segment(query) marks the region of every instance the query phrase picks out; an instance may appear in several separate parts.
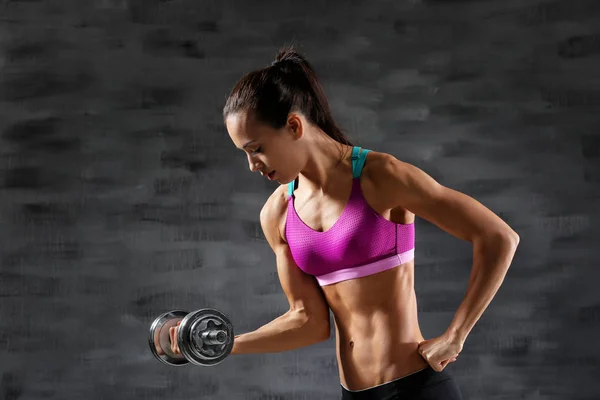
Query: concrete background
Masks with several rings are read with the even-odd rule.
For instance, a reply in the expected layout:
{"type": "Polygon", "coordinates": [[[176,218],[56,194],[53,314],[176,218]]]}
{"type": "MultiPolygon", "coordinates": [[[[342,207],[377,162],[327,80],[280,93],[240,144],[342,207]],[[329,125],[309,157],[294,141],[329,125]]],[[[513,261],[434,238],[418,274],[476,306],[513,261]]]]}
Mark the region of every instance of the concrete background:
{"type": "MultiPolygon", "coordinates": [[[[258,212],[275,185],[248,171],[244,156],[229,142],[220,114],[227,92],[243,73],[270,63],[280,45],[294,41],[313,64],[326,89],[337,120],[360,146],[390,153],[425,170],[442,183],[473,196],[504,218],[521,236],[521,245],[502,288],[467,340],[459,361],[448,367],[461,386],[465,399],[589,400],[600,398],[600,312],[598,239],[600,230],[600,0],[419,1],[309,1],[1,0],[0,11],[0,399],[338,399],[340,392],[333,339],[319,345],[281,354],[234,356],[214,368],[168,368],[154,359],[147,346],[147,328],[156,315],[172,308],[216,307],[231,317],[238,333],[253,330],[285,312],[287,304],[278,283],[273,256],[259,229],[258,212]]],[[[463,297],[471,265],[471,247],[419,218],[417,222],[416,281],[422,330],[427,338],[442,334],[463,297]]]]}

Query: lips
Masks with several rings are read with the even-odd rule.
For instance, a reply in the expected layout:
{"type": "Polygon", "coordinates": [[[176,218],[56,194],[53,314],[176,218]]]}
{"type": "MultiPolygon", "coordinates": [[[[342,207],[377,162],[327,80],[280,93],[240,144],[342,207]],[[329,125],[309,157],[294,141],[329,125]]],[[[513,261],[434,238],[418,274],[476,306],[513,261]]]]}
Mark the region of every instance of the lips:
{"type": "Polygon", "coordinates": [[[273,180],[273,179],[275,175],[276,171],[274,171],[270,172],[268,175],[267,173],[267,177],[269,180],[273,180]]]}

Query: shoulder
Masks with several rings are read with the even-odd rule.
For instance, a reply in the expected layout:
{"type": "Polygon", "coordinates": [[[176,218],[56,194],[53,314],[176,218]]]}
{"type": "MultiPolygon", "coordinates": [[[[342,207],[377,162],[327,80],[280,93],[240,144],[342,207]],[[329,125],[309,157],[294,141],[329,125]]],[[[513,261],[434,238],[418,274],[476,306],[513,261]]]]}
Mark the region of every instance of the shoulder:
{"type": "Polygon", "coordinates": [[[390,202],[389,206],[392,207],[405,202],[411,203],[421,198],[424,191],[432,194],[442,187],[434,179],[419,168],[411,164],[401,160],[388,153],[372,151],[368,155],[363,171],[364,178],[377,194],[390,202]]]}
{"type": "Polygon", "coordinates": [[[288,201],[287,190],[287,185],[281,185],[276,188],[266,201],[260,212],[260,222],[264,233],[267,240],[272,247],[277,243],[283,242],[283,229],[287,208],[288,201]]]}
{"type": "Polygon", "coordinates": [[[362,174],[369,181],[377,186],[384,184],[391,183],[391,181],[401,179],[409,172],[411,165],[398,159],[393,155],[384,152],[370,151],[367,156],[367,160],[363,169],[362,174]]]}

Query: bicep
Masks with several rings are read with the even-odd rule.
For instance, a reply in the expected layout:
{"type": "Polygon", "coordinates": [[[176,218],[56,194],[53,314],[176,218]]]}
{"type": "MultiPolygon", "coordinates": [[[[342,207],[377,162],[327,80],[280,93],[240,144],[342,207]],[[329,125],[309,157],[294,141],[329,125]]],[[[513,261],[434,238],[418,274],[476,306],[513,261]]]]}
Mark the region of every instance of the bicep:
{"type": "Polygon", "coordinates": [[[317,320],[324,320],[329,321],[329,308],[323,293],[314,277],[303,272],[294,261],[287,243],[279,243],[274,250],[276,255],[276,261],[278,274],[281,286],[290,306],[290,311],[302,311],[308,316],[317,320]]]}
{"type": "Polygon", "coordinates": [[[297,265],[294,260],[289,247],[280,234],[279,226],[286,209],[285,204],[280,198],[274,196],[268,200],[260,214],[261,225],[266,239],[275,254],[277,270],[281,286],[290,306],[290,311],[297,311],[314,320],[329,323],[329,308],[323,293],[315,278],[303,272],[297,265]]]}

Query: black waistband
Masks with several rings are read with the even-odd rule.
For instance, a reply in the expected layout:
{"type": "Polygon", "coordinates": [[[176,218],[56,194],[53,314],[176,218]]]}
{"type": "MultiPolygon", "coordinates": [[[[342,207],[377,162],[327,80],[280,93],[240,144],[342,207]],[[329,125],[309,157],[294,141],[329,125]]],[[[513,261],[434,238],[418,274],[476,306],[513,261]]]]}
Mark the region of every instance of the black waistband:
{"type": "Polygon", "coordinates": [[[395,395],[414,392],[420,388],[439,383],[452,377],[445,371],[438,372],[429,367],[426,368],[404,377],[373,387],[362,390],[354,391],[348,390],[342,386],[342,400],[372,400],[385,399],[390,396],[395,395]]]}

